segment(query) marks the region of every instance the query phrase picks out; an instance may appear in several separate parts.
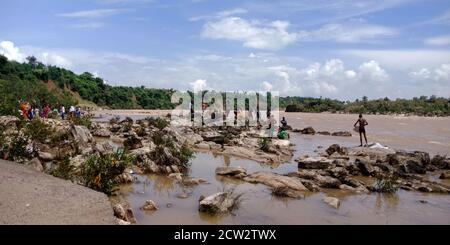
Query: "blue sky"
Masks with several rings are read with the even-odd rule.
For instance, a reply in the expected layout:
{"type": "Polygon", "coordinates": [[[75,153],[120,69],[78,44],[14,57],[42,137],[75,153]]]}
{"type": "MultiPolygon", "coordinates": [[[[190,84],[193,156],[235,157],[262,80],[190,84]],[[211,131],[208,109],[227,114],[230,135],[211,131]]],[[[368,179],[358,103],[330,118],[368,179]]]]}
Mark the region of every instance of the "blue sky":
{"type": "Polygon", "coordinates": [[[239,1],[189,0],[85,0],[70,1],[50,0],[25,0],[7,1],[1,0],[0,33],[0,52],[12,60],[23,61],[27,55],[34,55],[47,64],[62,66],[78,72],[88,71],[105,79],[109,84],[184,89],[200,88],[230,91],[241,90],[268,90],[278,91],[283,95],[320,96],[342,99],[354,99],[366,95],[370,98],[389,97],[393,98],[435,94],[441,96],[450,97],[450,0],[364,0],[360,1],[338,0],[289,0],[281,1],[243,0],[239,1]]]}

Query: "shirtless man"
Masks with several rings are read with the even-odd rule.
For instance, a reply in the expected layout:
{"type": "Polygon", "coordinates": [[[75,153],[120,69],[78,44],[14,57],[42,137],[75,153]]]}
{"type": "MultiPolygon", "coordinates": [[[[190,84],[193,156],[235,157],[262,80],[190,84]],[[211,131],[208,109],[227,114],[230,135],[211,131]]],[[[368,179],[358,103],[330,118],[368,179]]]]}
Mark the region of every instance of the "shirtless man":
{"type": "Polygon", "coordinates": [[[367,146],[367,143],[368,145],[366,134],[365,126],[369,125],[368,124],[368,123],[363,117],[361,113],[359,116],[359,118],[354,125],[355,128],[358,123],[359,125],[360,143],[361,143],[360,147],[364,146],[363,145],[362,135],[364,135],[365,141],[367,146]]]}

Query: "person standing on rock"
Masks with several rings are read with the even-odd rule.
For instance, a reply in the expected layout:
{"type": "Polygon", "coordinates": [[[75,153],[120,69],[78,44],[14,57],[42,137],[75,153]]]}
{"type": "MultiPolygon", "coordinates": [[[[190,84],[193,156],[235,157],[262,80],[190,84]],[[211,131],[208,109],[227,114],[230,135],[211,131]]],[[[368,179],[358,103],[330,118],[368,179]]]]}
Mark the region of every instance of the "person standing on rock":
{"type": "Polygon", "coordinates": [[[65,116],[65,108],[63,104],[60,109],[61,119],[64,120],[65,116]]]}
{"type": "Polygon", "coordinates": [[[363,142],[362,135],[364,135],[364,137],[366,145],[368,144],[365,127],[366,125],[367,127],[368,123],[363,117],[361,113],[359,116],[359,118],[354,125],[355,128],[359,123],[359,127],[360,143],[361,143],[360,146],[361,147],[363,146],[363,142]]]}

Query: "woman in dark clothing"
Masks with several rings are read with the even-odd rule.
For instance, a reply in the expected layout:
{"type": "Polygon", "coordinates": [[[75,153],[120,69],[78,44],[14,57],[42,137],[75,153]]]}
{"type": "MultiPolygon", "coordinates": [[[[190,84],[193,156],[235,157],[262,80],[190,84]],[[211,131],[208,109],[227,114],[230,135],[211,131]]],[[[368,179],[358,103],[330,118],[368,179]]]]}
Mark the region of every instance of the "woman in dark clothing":
{"type": "Polygon", "coordinates": [[[365,126],[369,125],[368,124],[368,123],[363,117],[361,113],[359,116],[359,118],[354,125],[355,128],[357,124],[359,124],[359,128],[360,140],[361,146],[360,144],[361,148],[363,145],[362,135],[364,135],[364,138],[367,146],[368,142],[367,140],[365,126]]]}

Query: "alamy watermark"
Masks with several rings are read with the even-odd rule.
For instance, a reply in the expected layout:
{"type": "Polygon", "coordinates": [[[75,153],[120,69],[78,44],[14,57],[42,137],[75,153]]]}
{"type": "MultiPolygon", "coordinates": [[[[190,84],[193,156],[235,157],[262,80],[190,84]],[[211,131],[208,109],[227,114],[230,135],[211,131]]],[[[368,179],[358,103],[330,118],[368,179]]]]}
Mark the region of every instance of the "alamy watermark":
{"type": "Polygon", "coordinates": [[[171,112],[172,120],[172,124],[182,126],[207,127],[216,126],[239,127],[265,127],[273,130],[279,121],[279,92],[219,92],[211,91],[185,92],[177,91],[172,95],[171,102],[179,105],[171,112]]]}

